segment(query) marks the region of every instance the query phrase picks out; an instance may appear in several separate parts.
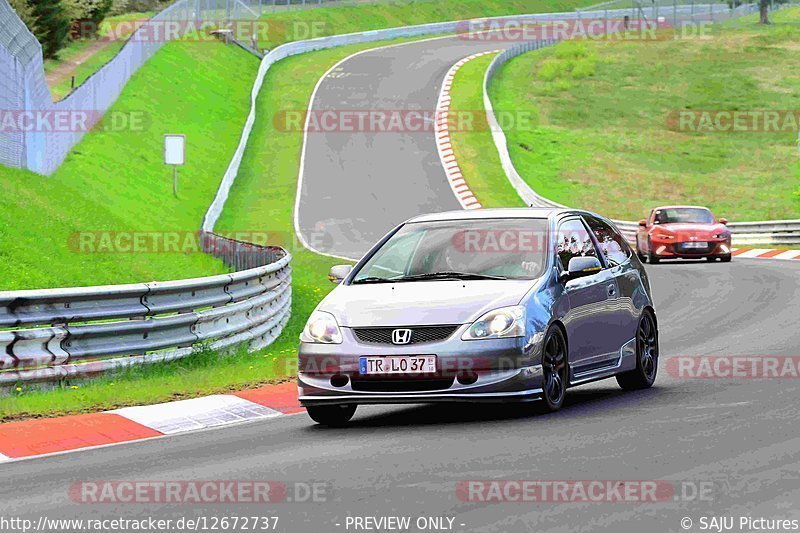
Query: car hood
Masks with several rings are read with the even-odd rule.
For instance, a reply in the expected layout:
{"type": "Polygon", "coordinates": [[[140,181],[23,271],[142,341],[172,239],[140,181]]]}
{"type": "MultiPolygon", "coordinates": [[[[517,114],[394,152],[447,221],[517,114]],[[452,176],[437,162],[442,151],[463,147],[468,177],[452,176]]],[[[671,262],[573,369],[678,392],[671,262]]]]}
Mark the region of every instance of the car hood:
{"type": "Polygon", "coordinates": [[[725,231],[726,227],[721,224],[679,223],[672,223],[668,224],[661,224],[654,226],[654,229],[661,229],[672,233],[679,234],[694,235],[700,237],[707,237],[709,238],[713,235],[725,231]]]}
{"type": "Polygon", "coordinates": [[[537,281],[534,280],[478,280],[474,281],[429,281],[339,286],[322,301],[317,309],[333,314],[341,326],[348,327],[428,325],[460,324],[472,322],[485,312],[501,307],[516,305],[537,281]]]}

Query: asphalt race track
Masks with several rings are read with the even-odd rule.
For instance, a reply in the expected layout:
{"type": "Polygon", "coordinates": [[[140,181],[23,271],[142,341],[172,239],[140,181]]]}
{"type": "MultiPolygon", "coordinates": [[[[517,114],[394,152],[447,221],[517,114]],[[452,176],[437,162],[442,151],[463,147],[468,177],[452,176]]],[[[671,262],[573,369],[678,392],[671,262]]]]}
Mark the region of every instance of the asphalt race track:
{"type": "Polygon", "coordinates": [[[65,517],[180,517],[186,515],[279,515],[281,530],[289,533],[339,531],[347,516],[380,515],[455,516],[456,531],[609,531],[652,532],[681,531],[680,518],[704,515],[786,515],[800,500],[797,484],[800,461],[800,442],[797,380],[677,380],[665,372],[666,359],[680,355],[795,355],[800,266],[781,261],[741,261],[725,264],[667,264],[650,268],[661,324],[662,358],[657,386],[645,392],[623,393],[613,380],[570,390],[565,409],[554,415],[537,415],[526,405],[361,407],[350,429],[328,429],[315,425],[303,414],[218,430],[6,464],[0,494],[6,515],[65,517]],[[77,480],[278,480],[329,482],[333,501],[326,503],[283,503],[267,506],[78,505],[66,493],[77,480]],[[713,501],[640,503],[464,503],[455,496],[458,481],[475,479],[590,480],[667,480],[692,484],[713,483],[713,501]]]}
{"type": "MultiPolygon", "coordinates": [[[[449,185],[438,155],[431,124],[427,131],[339,132],[311,132],[307,134],[297,217],[300,233],[313,248],[321,252],[357,259],[394,226],[417,214],[461,208],[449,185]]],[[[434,110],[445,74],[454,63],[476,52],[501,49],[517,43],[449,37],[383,48],[352,56],[334,68],[318,87],[310,109],[316,114],[329,110],[364,111],[434,110]]]]}
{"type": "MultiPolygon", "coordinates": [[[[571,390],[564,411],[540,416],[528,405],[360,407],[351,427],[337,430],[315,426],[304,414],[204,432],[5,464],[0,491],[4,512],[8,516],[88,517],[279,516],[278,530],[290,533],[354,531],[345,527],[347,516],[441,516],[454,518],[453,530],[467,532],[587,531],[682,532],[681,519],[726,515],[799,519],[800,423],[798,379],[683,379],[665,371],[670,357],[704,355],[797,356],[797,326],[800,313],[800,264],[791,261],[735,260],[731,263],[670,263],[648,267],[655,295],[661,335],[661,371],[654,389],[626,394],[611,380],[571,390]],[[269,506],[79,505],[69,499],[68,487],[80,480],[279,480],[329,483],[330,499],[323,503],[282,503],[269,506]],[[711,484],[710,499],[683,499],[644,503],[476,503],[459,500],[455,490],[460,481],[486,479],[531,480],[668,480],[688,487],[711,484]]],[[[431,134],[355,136],[312,134],[309,139],[299,221],[304,234],[323,224],[342,229],[326,252],[345,256],[358,255],[389,227],[415,213],[458,208],[439,164],[431,134]]],[[[441,79],[451,64],[482,47],[448,39],[369,52],[342,64],[342,75],[324,81],[316,101],[323,106],[433,106],[441,79]]]]}

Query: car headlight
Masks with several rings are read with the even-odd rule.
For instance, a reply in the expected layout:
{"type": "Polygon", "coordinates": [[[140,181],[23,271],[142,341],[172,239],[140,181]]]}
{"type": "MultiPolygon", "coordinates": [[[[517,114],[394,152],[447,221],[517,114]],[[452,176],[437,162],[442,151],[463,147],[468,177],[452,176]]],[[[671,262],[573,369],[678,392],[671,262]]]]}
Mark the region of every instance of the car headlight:
{"type": "Polygon", "coordinates": [[[485,314],[472,324],[468,330],[462,336],[462,340],[475,340],[501,338],[520,337],[525,336],[525,314],[524,307],[520,306],[514,306],[497,309],[489,312],[485,314]]]}
{"type": "Polygon", "coordinates": [[[729,239],[730,237],[730,233],[726,232],[722,232],[713,235],[711,236],[715,239],[729,239]]]}
{"type": "Polygon", "coordinates": [[[674,235],[663,233],[654,233],[653,236],[654,237],[658,239],[662,239],[667,240],[676,238],[674,236],[674,235]]]}
{"type": "Polygon", "coordinates": [[[300,338],[301,342],[313,343],[334,344],[338,344],[342,343],[342,336],[341,331],[335,318],[332,314],[320,311],[315,311],[308,320],[300,338]]]}

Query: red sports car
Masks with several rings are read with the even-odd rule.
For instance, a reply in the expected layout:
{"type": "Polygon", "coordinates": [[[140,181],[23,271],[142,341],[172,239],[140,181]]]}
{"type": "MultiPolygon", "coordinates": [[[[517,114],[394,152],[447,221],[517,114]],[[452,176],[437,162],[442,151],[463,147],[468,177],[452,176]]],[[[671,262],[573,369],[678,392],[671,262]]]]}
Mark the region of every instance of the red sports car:
{"type": "Polygon", "coordinates": [[[731,232],[726,226],[727,220],[723,218],[717,220],[708,208],[692,206],[665,206],[654,209],[647,220],[640,220],[637,236],[637,254],[642,261],[646,259],[652,264],[656,264],[662,259],[693,258],[705,258],[710,262],[718,258],[723,262],[731,262],[731,232]]]}

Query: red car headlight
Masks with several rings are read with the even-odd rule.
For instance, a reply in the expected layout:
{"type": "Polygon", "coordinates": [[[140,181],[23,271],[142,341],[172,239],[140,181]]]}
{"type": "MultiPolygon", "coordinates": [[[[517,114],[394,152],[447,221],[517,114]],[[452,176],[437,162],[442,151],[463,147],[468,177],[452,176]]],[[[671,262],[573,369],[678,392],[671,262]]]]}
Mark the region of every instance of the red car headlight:
{"type": "Polygon", "coordinates": [[[652,234],[653,238],[663,240],[668,240],[673,239],[676,237],[673,235],[661,232],[656,232],[652,234]]]}

